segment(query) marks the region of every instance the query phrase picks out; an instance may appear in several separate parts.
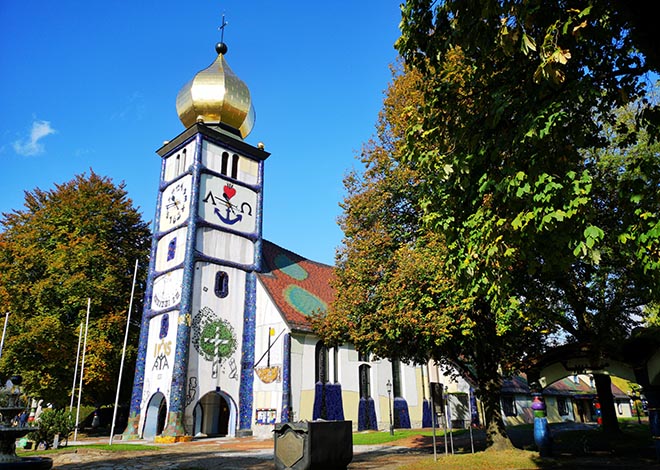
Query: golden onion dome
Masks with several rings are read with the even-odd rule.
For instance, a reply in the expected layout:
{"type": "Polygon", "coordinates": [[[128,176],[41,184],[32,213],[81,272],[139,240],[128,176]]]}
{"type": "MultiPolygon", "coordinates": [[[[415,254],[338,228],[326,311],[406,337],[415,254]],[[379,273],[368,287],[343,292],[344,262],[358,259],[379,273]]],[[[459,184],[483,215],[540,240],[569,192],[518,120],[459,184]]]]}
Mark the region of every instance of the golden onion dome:
{"type": "Polygon", "coordinates": [[[237,77],[228,65],[224,57],[227,51],[225,43],[217,43],[216,48],[219,57],[207,68],[199,72],[179,91],[176,101],[177,112],[180,120],[186,128],[200,121],[208,124],[221,123],[239,131],[242,138],[246,137],[252,130],[255,120],[255,114],[251,99],[249,90],[245,83],[237,77]]]}

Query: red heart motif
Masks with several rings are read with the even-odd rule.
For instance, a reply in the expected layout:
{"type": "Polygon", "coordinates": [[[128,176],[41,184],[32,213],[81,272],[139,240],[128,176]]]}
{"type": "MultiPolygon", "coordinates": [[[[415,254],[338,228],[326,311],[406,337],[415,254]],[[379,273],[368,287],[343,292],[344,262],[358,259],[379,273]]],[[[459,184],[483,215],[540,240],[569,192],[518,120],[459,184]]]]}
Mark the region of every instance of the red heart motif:
{"type": "Polygon", "coordinates": [[[234,187],[227,185],[225,185],[223,191],[226,198],[227,199],[231,199],[236,194],[236,190],[234,187]]]}

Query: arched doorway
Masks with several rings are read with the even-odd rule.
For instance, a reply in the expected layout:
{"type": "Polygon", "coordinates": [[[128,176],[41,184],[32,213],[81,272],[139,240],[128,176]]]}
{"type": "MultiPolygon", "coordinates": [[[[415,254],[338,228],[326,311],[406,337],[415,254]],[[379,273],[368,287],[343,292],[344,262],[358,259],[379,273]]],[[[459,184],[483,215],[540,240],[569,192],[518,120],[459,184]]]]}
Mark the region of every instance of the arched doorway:
{"type": "Polygon", "coordinates": [[[236,407],[231,397],[222,392],[217,391],[206,394],[200,398],[193,411],[193,428],[197,437],[212,437],[231,436],[235,435],[236,421],[236,407]]]}
{"type": "Polygon", "coordinates": [[[146,409],[146,413],[143,431],[143,439],[152,439],[156,436],[160,435],[165,428],[167,416],[167,402],[163,393],[157,392],[150,399],[146,409]]]}

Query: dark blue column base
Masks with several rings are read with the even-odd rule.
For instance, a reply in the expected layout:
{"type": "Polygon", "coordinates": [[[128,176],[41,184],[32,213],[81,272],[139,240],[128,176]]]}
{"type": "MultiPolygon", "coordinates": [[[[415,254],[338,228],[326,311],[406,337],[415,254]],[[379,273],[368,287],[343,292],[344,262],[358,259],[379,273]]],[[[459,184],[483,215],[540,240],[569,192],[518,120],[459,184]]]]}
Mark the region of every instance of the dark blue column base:
{"type": "Polygon", "coordinates": [[[395,397],[394,402],[394,407],[393,411],[394,415],[393,419],[394,423],[394,428],[401,429],[410,429],[411,427],[409,412],[407,403],[405,399],[401,397],[395,397]]]}
{"type": "Polygon", "coordinates": [[[358,412],[358,431],[373,430],[377,430],[378,428],[375,410],[375,401],[370,397],[368,398],[360,398],[358,412]]]}

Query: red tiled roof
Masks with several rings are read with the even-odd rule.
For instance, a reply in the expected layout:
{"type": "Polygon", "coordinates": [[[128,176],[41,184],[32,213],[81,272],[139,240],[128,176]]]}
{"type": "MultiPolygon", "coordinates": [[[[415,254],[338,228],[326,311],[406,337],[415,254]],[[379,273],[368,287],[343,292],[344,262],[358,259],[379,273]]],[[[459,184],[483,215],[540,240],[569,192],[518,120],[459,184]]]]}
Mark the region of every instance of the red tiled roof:
{"type": "Polygon", "coordinates": [[[257,275],[290,328],[295,331],[311,332],[312,328],[309,319],[314,313],[328,308],[334,296],[334,292],[330,285],[335,272],[333,267],[306,259],[269,241],[263,240],[262,247],[262,271],[257,275]]]}

